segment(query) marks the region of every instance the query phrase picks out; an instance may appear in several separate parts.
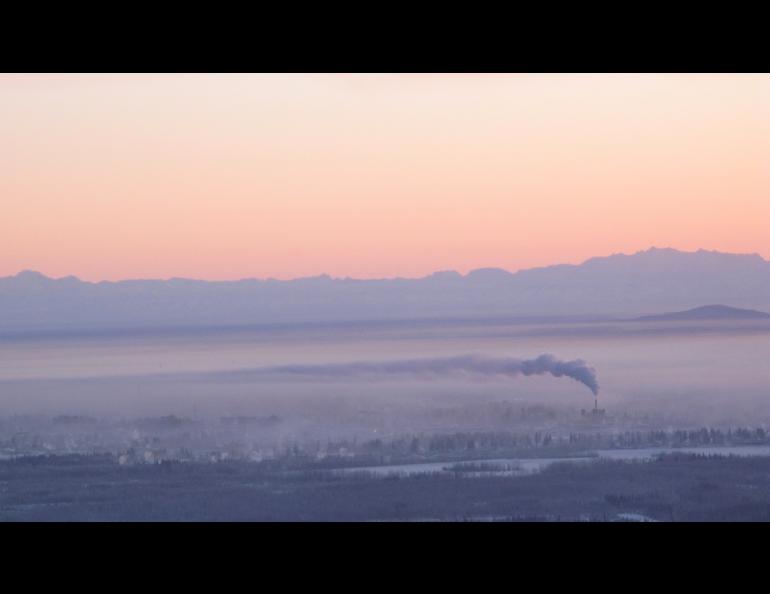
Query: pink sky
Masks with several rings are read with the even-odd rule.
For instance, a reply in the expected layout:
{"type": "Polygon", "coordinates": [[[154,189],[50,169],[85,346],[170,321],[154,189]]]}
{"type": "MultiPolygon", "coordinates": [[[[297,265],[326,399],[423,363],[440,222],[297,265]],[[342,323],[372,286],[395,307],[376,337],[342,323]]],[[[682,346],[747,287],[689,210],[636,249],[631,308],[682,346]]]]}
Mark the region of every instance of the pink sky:
{"type": "Polygon", "coordinates": [[[179,276],[212,279],[252,277],[290,278],[318,274],[359,277],[420,276],[438,270],[498,266],[512,270],[658,246],[758,253],[770,259],[770,75],[232,75],[0,75],[0,276],[32,268],[53,276],[75,275],[88,280],[179,276]]]}

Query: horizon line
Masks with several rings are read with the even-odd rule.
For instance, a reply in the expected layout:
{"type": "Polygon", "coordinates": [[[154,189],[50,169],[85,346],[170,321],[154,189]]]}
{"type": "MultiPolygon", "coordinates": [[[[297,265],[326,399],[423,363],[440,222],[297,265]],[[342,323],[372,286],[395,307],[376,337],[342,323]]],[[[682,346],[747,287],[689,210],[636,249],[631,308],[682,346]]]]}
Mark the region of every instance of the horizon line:
{"type": "Polygon", "coordinates": [[[165,277],[124,278],[115,280],[102,279],[98,280],[85,280],[75,275],[69,275],[58,277],[53,277],[32,268],[27,268],[20,270],[15,274],[0,277],[0,280],[19,277],[25,275],[34,275],[49,280],[58,281],[71,279],[79,282],[91,284],[103,284],[127,282],[158,281],[162,282],[181,281],[220,283],[250,281],[271,282],[288,282],[304,280],[321,279],[353,281],[423,280],[436,275],[447,274],[454,275],[461,278],[466,278],[475,272],[484,271],[499,271],[512,275],[527,271],[563,266],[581,266],[592,260],[623,256],[627,257],[652,252],[675,252],[685,254],[709,253],[738,256],[755,256],[765,262],[770,262],[757,252],[727,252],[702,248],[690,251],[671,247],[662,247],[653,246],[630,253],[614,252],[606,255],[592,256],[576,264],[563,262],[512,270],[494,266],[474,268],[464,274],[454,269],[437,270],[421,276],[409,277],[398,276],[382,277],[361,277],[339,276],[334,277],[324,272],[315,275],[295,277],[284,279],[272,277],[243,277],[231,279],[211,279],[173,276],[165,277]]]}

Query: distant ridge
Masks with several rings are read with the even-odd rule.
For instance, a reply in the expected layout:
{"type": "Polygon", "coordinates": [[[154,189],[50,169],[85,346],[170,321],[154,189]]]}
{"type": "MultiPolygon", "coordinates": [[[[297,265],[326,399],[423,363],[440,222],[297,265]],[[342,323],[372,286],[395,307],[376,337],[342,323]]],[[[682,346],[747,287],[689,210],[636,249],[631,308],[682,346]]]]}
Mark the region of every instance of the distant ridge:
{"type": "Polygon", "coordinates": [[[14,279],[19,282],[36,282],[45,283],[66,281],[90,285],[116,285],[130,283],[191,283],[215,285],[223,285],[237,283],[269,283],[278,284],[326,281],[357,283],[408,282],[431,280],[496,280],[557,274],[575,271],[592,271],[609,269],[616,273],[619,267],[641,267],[646,271],[656,268],[660,271],[673,269],[677,272],[692,270],[693,264],[697,267],[721,265],[753,272],[760,271],[770,271],[770,262],[757,253],[732,253],[701,249],[691,252],[669,248],[651,247],[631,254],[619,253],[589,258],[579,264],[560,263],[512,271],[498,267],[485,267],[469,270],[465,275],[453,270],[442,270],[420,277],[403,277],[373,278],[334,277],[325,273],[313,276],[299,277],[282,280],[271,278],[247,277],[231,280],[208,280],[185,277],[155,278],[129,278],[117,280],[84,281],[73,275],[57,278],[52,277],[35,270],[22,270],[15,275],[0,277],[0,283],[14,279]]]}
{"type": "Polygon", "coordinates": [[[686,252],[668,248],[652,248],[641,252],[592,258],[580,264],[563,264],[510,272],[500,268],[480,268],[463,275],[453,271],[442,271],[420,278],[354,279],[324,275],[290,280],[246,279],[235,281],[210,281],[174,278],[170,279],[87,282],[72,276],[54,279],[32,270],[0,279],[0,333],[54,330],[226,326],[424,319],[470,319],[596,316],[630,319],[648,312],[674,312],[671,319],[755,319],[766,316],[761,310],[770,311],[770,263],[757,254],[733,254],[702,250],[686,252]],[[697,310],[704,303],[726,303],[758,312],[744,314],[716,309],[697,310]]]}
{"type": "Polygon", "coordinates": [[[676,321],[720,319],[734,320],[755,319],[770,319],[770,313],[755,310],[738,308],[718,304],[716,305],[707,305],[683,311],[666,313],[655,315],[642,316],[635,319],[637,321],[676,321]]]}

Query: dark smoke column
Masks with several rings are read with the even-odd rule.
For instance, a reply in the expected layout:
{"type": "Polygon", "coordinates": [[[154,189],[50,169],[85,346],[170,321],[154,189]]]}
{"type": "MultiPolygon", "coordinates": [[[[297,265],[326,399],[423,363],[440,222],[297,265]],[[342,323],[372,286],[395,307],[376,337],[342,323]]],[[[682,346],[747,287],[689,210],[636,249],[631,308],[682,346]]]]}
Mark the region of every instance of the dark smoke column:
{"type": "Polygon", "coordinates": [[[580,359],[563,361],[550,354],[544,354],[534,359],[495,358],[472,355],[466,355],[446,358],[401,360],[378,362],[356,362],[336,364],[302,365],[290,365],[257,369],[252,372],[258,376],[268,376],[274,379],[310,378],[321,379],[342,379],[349,378],[377,380],[400,376],[421,379],[433,379],[461,375],[481,377],[512,377],[550,374],[555,377],[568,377],[583,384],[591,390],[594,395],[598,394],[599,388],[595,370],[580,359]]]}
{"type": "Polygon", "coordinates": [[[584,361],[579,359],[567,361],[560,361],[555,356],[548,354],[544,354],[533,360],[526,360],[522,361],[522,374],[527,375],[548,373],[556,377],[567,376],[586,385],[592,392],[595,396],[598,395],[599,387],[595,370],[587,365],[584,361]]]}

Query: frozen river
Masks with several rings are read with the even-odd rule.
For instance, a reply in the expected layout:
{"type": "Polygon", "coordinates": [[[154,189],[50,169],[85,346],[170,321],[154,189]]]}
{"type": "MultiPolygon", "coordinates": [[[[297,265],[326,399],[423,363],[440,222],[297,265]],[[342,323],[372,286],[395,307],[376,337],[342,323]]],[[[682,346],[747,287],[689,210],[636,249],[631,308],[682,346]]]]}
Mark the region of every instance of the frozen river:
{"type": "Polygon", "coordinates": [[[407,476],[419,474],[442,473],[451,473],[459,471],[468,476],[490,475],[501,476],[514,476],[531,474],[542,470],[555,463],[589,463],[602,460],[644,461],[653,459],[659,455],[669,453],[679,453],[726,456],[770,456],[770,445],[751,445],[747,446],[704,447],[615,449],[596,450],[585,456],[550,458],[504,458],[391,465],[350,468],[335,470],[335,472],[367,472],[382,476],[395,475],[407,476]],[[479,471],[462,469],[462,465],[473,465],[483,469],[479,471]]]}

